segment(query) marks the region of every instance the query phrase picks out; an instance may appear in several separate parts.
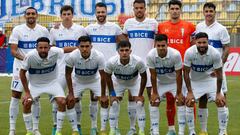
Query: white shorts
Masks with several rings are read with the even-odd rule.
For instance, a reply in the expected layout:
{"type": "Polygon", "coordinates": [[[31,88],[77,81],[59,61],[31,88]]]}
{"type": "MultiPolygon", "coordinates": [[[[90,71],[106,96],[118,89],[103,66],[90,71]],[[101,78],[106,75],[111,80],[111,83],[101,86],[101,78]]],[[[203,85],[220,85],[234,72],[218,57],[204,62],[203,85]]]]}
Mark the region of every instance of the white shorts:
{"type": "Polygon", "coordinates": [[[140,81],[141,83],[140,79],[141,81],[140,77],[139,79],[137,79],[135,84],[119,83],[115,81],[113,81],[114,91],[115,89],[116,96],[121,97],[123,97],[125,90],[129,90],[132,96],[138,96],[140,88],[140,81]]]}
{"type": "Polygon", "coordinates": [[[100,79],[98,79],[98,80],[91,83],[80,83],[74,80],[73,81],[73,87],[74,93],[74,97],[77,98],[81,97],[82,93],[87,90],[90,89],[94,94],[94,96],[96,96],[100,97],[101,95],[101,86],[100,79]]]}
{"type": "Polygon", "coordinates": [[[39,96],[44,93],[51,95],[53,95],[55,97],[65,97],[65,95],[64,91],[61,86],[57,81],[55,81],[48,84],[49,85],[44,85],[40,87],[39,86],[35,86],[30,84],[29,85],[30,92],[33,99],[39,96]]]}
{"type": "Polygon", "coordinates": [[[64,90],[67,88],[66,77],[65,79],[65,74],[60,73],[58,76],[57,80],[64,90]]]}
{"type": "Polygon", "coordinates": [[[157,87],[158,93],[160,97],[160,99],[164,97],[166,95],[164,94],[168,92],[172,93],[172,94],[175,98],[176,95],[177,87],[176,83],[165,84],[157,83],[157,87]]]}
{"type": "Polygon", "coordinates": [[[152,87],[151,80],[151,76],[149,68],[148,67],[146,71],[147,75],[147,80],[146,87],[152,87]]]}

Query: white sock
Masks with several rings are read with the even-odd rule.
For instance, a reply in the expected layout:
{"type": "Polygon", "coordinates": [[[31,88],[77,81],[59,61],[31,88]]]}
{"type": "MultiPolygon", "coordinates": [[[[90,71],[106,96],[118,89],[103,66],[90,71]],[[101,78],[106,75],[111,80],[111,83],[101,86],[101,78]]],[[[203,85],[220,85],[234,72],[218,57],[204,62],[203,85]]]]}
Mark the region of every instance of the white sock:
{"type": "Polygon", "coordinates": [[[116,124],[118,116],[119,112],[118,114],[119,110],[119,106],[120,106],[118,102],[116,101],[115,100],[112,104],[112,106],[110,106],[109,115],[109,119],[110,127],[111,129],[115,129],[117,124],[117,122],[116,124]]]}
{"type": "Polygon", "coordinates": [[[201,131],[207,132],[207,128],[208,116],[208,109],[206,108],[199,108],[198,111],[198,116],[201,128],[201,131]]]}
{"type": "Polygon", "coordinates": [[[136,109],[137,111],[138,125],[140,130],[144,132],[145,126],[145,118],[146,120],[145,111],[144,104],[141,102],[139,101],[138,100],[136,109]]]}
{"type": "Polygon", "coordinates": [[[128,113],[130,121],[130,129],[135,129],[136,121],[136,102],[135,101],[131,102],[129,100],[128,105],[128,113]]]}
{"type": "Polygon", "coordinates": [[[57,132],[61,132],[63,123],[64,122],[65,112],[63,112],[57,111],[57,132]]]}
{"type": "Polygon", "coordinates": [[[74,108],[70,109],[67,110],[67,115],[70,123],[72,127],[73,132],[74,131],[78,131],[77,124],[77,116],[76,112],[74,108]]]}
{"type": "Polygon", "coordinates": [[[151,128],[154,133],[156,132],[159,133],[159,122],[160,116],[159,112],[159,108],[160,107],[150,106],[150,114],[151,128]]]}
{"type": "Polygon", "coordinates": [[[77,122],[80,126],[81,124],[80,125],[81,121],[81,117],[82,111],[81,101],[77,102],[75,104],[75,109],[77,116],[77,122]]]}
{"type": "Polygon", "coordinates": [[[100,111],[101,121],[101,131],[105,131],[106,129],[108,118],[108,108],[102,108],[102,106],[100,111]]]}
{"type": "Polygon", "coordinates": [[[33,131],[36,130],[38,130],[38,128],[40,116],[41,109],[40,104],[39,98],[36,98],[33,103],[31,108],[33,119],[32,118],[33,124],[33,131]]]}
{"type": "Polygon", "coordinates": [[[32,113],[28,113],[28,114],[23,113],[23,118],[25,123],[26,129],[28,132],[32,132],[33,131],[32,122],[32,113]]]}
{"type": "Polygon", "coordinates": [[[225,132],[227,127],[228,115],[227,109],[224,107],[218,107],[217,110],[218,110],[218,114],[219,128],[220,132],[225,132]]]}
{"type": "Polygon", "coordinates": [[[55,100],[53,101],[52,102],[52,113],[53,123],[56,127],[57,123],[57,114],[58,106],[55,100]]]}
{"type": "Polygon", "coordinates": [[[193,112],[194,108],[192,107],[186,107],[186,118],[189,129],[190,134],[191,133],[195,132],[194,117],[194,110],[193,112]]]}
{"type": "Polygon", "coordinates": [[[15,130],[16,128],[16,122],[17,116],[19,112],[19,99],[12,97],[11,96],[11,100],[9,108],[9,116],[10,130],[15,130]]]}
{"type": "Polygon", "coordinates": [[[91,126],[91,128],[97,128],[97,120],[98,106],[98,102],[96,101],[91,101],[90,106],[89,104],[89,108],[90,116],[92,121],[91,126]]]}
{"type": "Polygon", "coordinates": [[[178,106],[177,109],[178,107],[177,111],[178,119],[179,133],[180,134],[184,134],[186,121],[186,107],[184,106],[178,106]]]}

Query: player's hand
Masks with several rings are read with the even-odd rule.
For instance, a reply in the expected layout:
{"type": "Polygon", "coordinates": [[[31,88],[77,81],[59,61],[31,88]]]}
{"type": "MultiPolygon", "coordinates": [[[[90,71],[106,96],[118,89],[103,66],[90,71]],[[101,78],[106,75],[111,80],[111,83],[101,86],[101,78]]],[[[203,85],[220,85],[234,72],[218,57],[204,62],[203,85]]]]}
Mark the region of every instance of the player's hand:
{"type": "Polygon", "coordinates": [[[184,105],[185,103],[185,99],[182,93],[178,94],[176,96],[176,101],[177,105],[184,105]]]}
{"type": "Polygon", "coordinates": [[[112,103],[115,101],[119,102],[118,98],[115,96],[110,96],[110,104],[112,107],[112,103]]]}
{"type": "Polygon", "coordinates": [[[73,108],[75,105],[75,99],[73,94],[69,94],[66,99],[66,103],[68,108],[73,108]]]}
{"type": "Polygon", "coordinates": [[[33,99],[30,93],[25,93],[25,94],[22,99],[22,104],[24,105],[28,105],[32,104],[33,100],[33,99]]]}
{"type": "Polygon", "coordinates": [[[216,77],[216,72],[214,71],[209,75],[212,77],[216,77]]]}
{"type": "Polygon", "coordinates": [[[100,102],[102,107],[107,108],[109,104],[109,101],[108,96],[101,96],[100,98],[100,102]]]}
{"type": "Polygon", "coordinates": [[[151,94],[151,99],[150,104],[153,106],[158,106],[160,102],[160,98],[158,94],[153,94],[155,93],[151,94]]]}
{"type": "Polygon", "coordinates": [[[186,100],[186,104],[187,106],[191,106],[192,108],[193,104],[194,106],[195,100],[194,96],[192,92],[188,92],[187,95],[186,100]]]}
{"type": "Polygon", "coordinates": [[[217,93],[216,95],[216,99],[215,103],[216,103],[218,107],[222,107],[225,106],[226,102],[224,95],[221,93],[217,93]]]}
{"type": "Polygon", "coordinates": [[[136,102],[140,101],[140,102],[144,103],[144,96],[135,96],[134,98],[136,102]]]}
{"type": "Polygon", "coordinates": [[[54,29],[59,29],[59,28],[61,24],[61,23],[58,22],[54,24],[54,29]]]}

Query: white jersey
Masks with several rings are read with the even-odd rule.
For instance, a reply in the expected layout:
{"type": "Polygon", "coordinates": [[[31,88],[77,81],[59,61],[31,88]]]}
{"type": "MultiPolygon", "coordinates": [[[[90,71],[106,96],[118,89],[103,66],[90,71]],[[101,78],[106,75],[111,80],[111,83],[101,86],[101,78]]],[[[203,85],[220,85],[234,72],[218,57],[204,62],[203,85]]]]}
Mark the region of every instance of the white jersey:
{"type": "Polygon", "coordinates": [[[230,43],[230,37],[227,30],[225,26],[222,25],[216,21],[212,24],[209,26],[206,25],[205,21],[202,22],[198,24],[197,24],[196,28],[196,32],[198,33],[200,32],[204,32],[208,34],[209,44],[210,45],[217,49],[220,53],[222,55],[223,50],[223,46],[230,43]]]}
{"type": "MultiPolygon", "coordinates": [[[[17,51],[23,56],[25,56],[27,53],[36,48],[36,46],[37,42],[36,42],[38,38],[43,37],[49,37],[49,33],[47,29],[44,27],[38,24],[36,24],[35,28],[32,29],[27,26],[26,24],[16,26],[12,31],[12,35],[11,33],[9,40],[9,44],[16,44],[18,45],[18,49],[17,51]]],[[[22,64],[22,61],[17,59],[18,58],[14,58],[14,68],[20,68],[22,64]]]]}
{"type": "Polygon", "coordinates": [[[92,42],[93,48],[94,48],[99,51],[103,53],[105,57],[105,60],[107,60],[111,57],[115,55],[116,55],[116,40],[117,36],[122,34],[122,31],[120,27],[114,23],[110,22],[106,22],[105,24],[97,24],[99,23],[91,24],[89,25],[85,28],[87,33],[90,37],[92,42]]]}
{"type": "MultiPolygon", "coordinates": [[[[50,31],[50,37],[51,45],[54,45],[59,48],[68,47],[73,47],[78,46],[78,41],[79,37],[86,35],[86,32],[83,26],[73,23],[73,24],[69,29],[64,27],[62,24],[60,25],[59,29],[54,29],[53,27],[50,31]]],[[[62,74],[65,74],[65,70],[64,70],[66,65],[65,64],[65,59],[68,54],[64,54],[64,57],[58,61],[59,70],[60,69],[62,70],[58,71],[62,74]]]]}
{"type": "Polygon", "coordinates": [[[123,33],[128,35],[129,40],[132,46],[131,49],[132,47],[133,54],[137,55],[137,56],[141,57],[144,62],[146,61],[146,56],[149,51],[154,47],[154,38],[156,33],[157,35],[158,25],[158,24],[156,20],[155,19],[145,18],[145,20],[141,22],[138,21],[134,18],[130,18],[125,22],[123,30],[123,33]]]}
{"type": "Polygon", "coordinates": [[[27,70],[29,74],[29,81],[30,85],[34,86],[38,86],[40,87],[48,85],[57,79],[57,60],[62,57],[64,53],[63,49],[62,49],[55,47],[51,47],[48,53],[48,55],[46,59],[42,59],[39,55],[36,49],[28,53],[25,58],[23,62],[22,69],[27,70]]]}
{"type": "Polygon", "coordinates": [[[139,73],[142,73],[146,71],[146,67],[144,63],[141,59],[140,57],[133,55],[130,56],[130,59],[128,64],[126,65],[122,65],[120,61],[120,56],[118,55],[111,57],[108,61],[105,68],[105,72],[109,74],[114,74],[113,80],[119,83],[131,85],[135,84],[139,76],[139,73]]]}
{"type": "Polygon", "coordinates": [[[167,53],[166,57],[163,58],[159,57],[158,52],[157,54],[157,49],[155,48],[150,51],[147,56],[147,66],[151,69],[155,69],[157,74],[158,82],[162,84],[176,83],[176,73],[175,71],[180,69],[182,68],[182,64],[181,55],[177,50],[170,47],[168,47],[167,52],[167,53]]]}
{"type": "Polygon", "coordinates": [[[214,70],[219,68],[222,67],[222,62],[220,54],[215,48],[209,45],[208,44],[208,49],[206,54],[202,55],[198,52],[197,47],[195,44],[194,46],[192,46],[186,51],[184,59],[184,65],[191,68],[190,76],[192,81],[207,80],[211,80],[212,78],[210,75],[214,70]]]}
{"type": "Polygon", "coordinates": [[[88,59],[84,59],[81,54],[79,49],[77,49],[75,50],[68,55],[70,56],[66,58],[66,66],[70,67],[75,69],[74,79],[76,82],[83,83],[88,83],[96,81],[100,78],[99,73],[97,73],[97,71],[102,70],[104,70],[105,65],[104,58],[103,54],[100,52],[96,50],[92,49],[91,52],[90,56],[88,59]]]}

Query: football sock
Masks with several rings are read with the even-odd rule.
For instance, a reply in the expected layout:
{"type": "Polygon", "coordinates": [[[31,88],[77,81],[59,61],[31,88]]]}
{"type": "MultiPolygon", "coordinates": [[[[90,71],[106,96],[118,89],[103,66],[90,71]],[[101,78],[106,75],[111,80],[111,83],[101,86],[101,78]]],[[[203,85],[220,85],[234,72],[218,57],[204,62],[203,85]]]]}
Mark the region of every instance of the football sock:
{"type": "Polygon", "coordinates": [[[40,117],[40,112],[41,110],[39,98],[36,98],[33,103],[31,108],[33,119],[32,118],[33,126],[33,131],[36,130],[38,130],[39,121],[40,117]]]}
{"type": "Polygon", "coordinates": [[[166,98],[167,102],[166,107],[166,113],[168,121],[168,126],[174,126],[175,122],[174,124],[175,120],[174,122],[176,111],[175,102],[174,95],[173,97],[172,93],[168,93],[170,92],[166,93],[166,98]]]}
{"type": "Polygon", "coordinates": [[[145,113],[144,104],[142,102],[138,101],[137,104],[136,108],[138,121],[138,125],[140,130],[144,132],[145,126],[145,118],[146,120],[145,116],[146,118],[145,113]]]}
{"type": "Polygon", "coordinates": [[[28,113],[28,114],[23,113],[23,117],[27,131],[30,132],[34,131],[33,130],[32,125],[32,113],[28,113]]]}
{"type": "Polygon", "coordinates": [[[186,107],[184,106],[178,106],[177,109],[178,107],[177,111],[178,119],[179,133],[180,134],[184,134],[186,121],[186,107]]]}
{"type": "Polygon", "coordinates": [[[131,103],[129,100],[128,105],[128,113],[130,121],[130,129],[135,129],[136,121],[136,102],[135,101],[131,101],[131,103]]]}
{"type": "Polygon", "coordinates": [[[198,116],[201,128],[201,131],[207,132],[207,128],[208,116],[208,109],[206,108],[199,108],[198,111],[198,116]]]}
{"type": "Polygon", "coordinates": [[[224,107],[219,107],[217,108],[218,112],[218,116],[219,126],[219,131],[222,132],[226,131],[228,118],[228,113],[226,108],[224,107]]]}
{"type": "Polygon", "coordinates": [[[52,102],[52,112],[53,124],[56,125],[57,125],[57,114],[58,106],[55,100],[53,101],[52,102]]]}
{"type": "Polygon", "coordinates": [[[191,133],[195,132],[194,117],[194,108],[192,107],[186,107],[186,118],[190,133],[191,133]]]}
{"type": "Polygon", "coordinates": [[[120,107],[118,106],[120,106],[118,102],[116,101],[115,100],[112,104],[112,106],[110,106],[109,115],[110,128],[112,129],[116,128],[116,123],[117,121],[116,122],[119,112],[118,114],[119,110],[120,107]]]}
{"type": "Polygon", "coordinates": [[[66,112],[63,112],[57,111],[57,132],[61,132],[62,126],[64,121],[65,113],[66,112]]]}
{"type": "Polygon", "coordinates": [[[80,125],[81,121],[81,117],[82,111],[81,101],[77,102],[75,104],[75,109],[77,116],[77,122],[80,126],[81,124],[80,125]]]}
{"type": "Polygon", "coordinates": [[[9,116],[10,130],[15,130],[17,116],[19,112],[19,99],[12,97],[11,98],[9,109],[9,116]]]}
{"type": "Polygon", "coordinates": [[[159,122],[160,116],[159,111],[159,107],[151,106],[150,107],[150,114],[151,128],[153,132],[159,132],[159,122]]]}
{"type": "Polygon", "coordinates": [[[96,101],[91,101],[90,106],[89,104],[89,108],[90,116],[92,121],[91,126],[91,128],[97,128],[97,121],[98,107],[98,102],[96,101]]]}
{"type": "Polygon", "coordinates": [[[108,108],[102,108],[102,106],[100,111],[101,121],[101,131],[106,130],[107,123],[108,119],[108,108]]]}
{"type": "Polygon", "coordinates": [[[70,123],[72,127],[73,132],[74,131],[78,131],[77,124],[77,116],[76,112],[74,108],[70,109],[67,109],[67,115],[70,123]]]}

